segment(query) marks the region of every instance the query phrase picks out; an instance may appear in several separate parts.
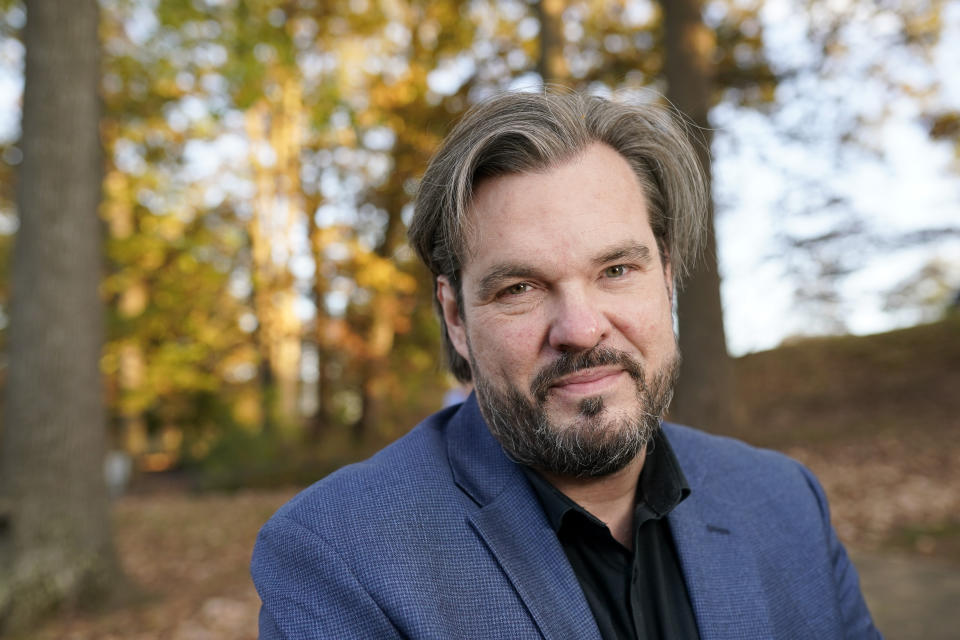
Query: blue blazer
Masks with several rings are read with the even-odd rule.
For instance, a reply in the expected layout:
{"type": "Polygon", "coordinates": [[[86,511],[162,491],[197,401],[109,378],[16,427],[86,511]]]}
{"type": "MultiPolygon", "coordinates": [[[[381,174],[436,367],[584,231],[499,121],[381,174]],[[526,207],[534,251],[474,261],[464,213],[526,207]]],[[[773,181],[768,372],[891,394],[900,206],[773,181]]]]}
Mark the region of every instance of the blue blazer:
{"type": "MultiPolygon", "coordinates": [[[[464,404],[439,412],[367,461],[345,467],[308,488],[279,510],[261,530],[253,555],[252,575],[262,601],[259,630],[263,639],[363,638],[600,640],[599,632],[573,571],[526,477],[489,433],[473,395],[464,404]]],[[[803,639],[879,638],[859,589],[858,577],[830,523],[826,499],[817,481],[803,466],[781,455],[676,425],[662,426],[688,479],[692,494],[667,516],[702,639],[803,639]]]]}

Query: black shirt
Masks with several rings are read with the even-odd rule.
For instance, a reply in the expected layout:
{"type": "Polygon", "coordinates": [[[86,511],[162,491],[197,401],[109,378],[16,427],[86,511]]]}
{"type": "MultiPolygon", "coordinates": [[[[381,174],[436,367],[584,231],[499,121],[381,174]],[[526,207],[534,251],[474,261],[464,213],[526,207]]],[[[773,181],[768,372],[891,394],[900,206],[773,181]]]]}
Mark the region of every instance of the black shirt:
{"type": "Polygon", "coordinates": [[[664,516],[689,495],[690,491],[676,458],[666,439],[659,432],[651,442],[639,480],[634,516],[634,543],[632,552],[615,540],[606,525],[558,490],[539,474],[528,468],[523,468],[539,498],[577,577],[604,640],[641,639],[699,639],[692,608],[677,557],[671,532],[664,516]]]}

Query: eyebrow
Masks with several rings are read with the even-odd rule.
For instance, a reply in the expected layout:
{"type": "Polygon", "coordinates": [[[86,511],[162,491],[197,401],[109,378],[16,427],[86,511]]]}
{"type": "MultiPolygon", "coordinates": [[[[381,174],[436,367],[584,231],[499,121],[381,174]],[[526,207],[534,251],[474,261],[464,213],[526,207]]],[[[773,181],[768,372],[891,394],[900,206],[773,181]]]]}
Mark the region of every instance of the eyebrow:
{"type": "Polygon", "coordinates": [[[623,261],[630,261],[645,265],[651,261],[651,252],[648,246],[637,242],[630,241],[618,246],[613,247],[612,249],[594,258],[592,261],[594,265],[599,267],[612,262],[623,261]]]}

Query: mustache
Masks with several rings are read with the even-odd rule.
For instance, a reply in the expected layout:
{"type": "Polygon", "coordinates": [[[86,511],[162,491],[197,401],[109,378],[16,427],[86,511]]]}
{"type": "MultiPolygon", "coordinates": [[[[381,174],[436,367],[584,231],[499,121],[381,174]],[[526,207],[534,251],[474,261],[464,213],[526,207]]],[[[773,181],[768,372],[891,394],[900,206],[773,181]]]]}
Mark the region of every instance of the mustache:
{"type": "Polygon", "coordinates": [[[544,367],[538,372],[531,384],[531,394],[540,403],[545,402],[551,386],[561,377],[586,369],[602,366],[620,366],[637,383],[642,385],[644,378],[642,366],[629,354],[620,350],[598,345],[591,350],[579,352],[563,352],[555,361],[544,367]]]}

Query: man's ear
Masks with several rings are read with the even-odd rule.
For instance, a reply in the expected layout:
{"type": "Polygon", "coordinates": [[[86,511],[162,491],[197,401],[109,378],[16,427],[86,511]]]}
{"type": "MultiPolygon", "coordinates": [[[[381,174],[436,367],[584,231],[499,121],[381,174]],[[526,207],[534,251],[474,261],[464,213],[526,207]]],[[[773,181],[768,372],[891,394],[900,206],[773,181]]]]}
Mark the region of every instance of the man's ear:
{"type": "Polygon", "coordinates": [[[669,299],[672,303],[674,299],[675,282],[673,278],[671,263],[670,263],[669,256],[665,259],[663,267],[665,282],[669,299]]]}
{"type": "Polygon", "coordinates": [[[456,293],[453,286],[445,275],[437,276],[437,288],[436,293],[446,327],[448,337],[459,355],[469,362],[469,351],[467,346],[466,329],[457,301],[456,293]]]}
{"type": "Polygon", "coordinates": [[[663,272],[666,290],[669,299],[673,304],[676,283],[673,277],[670,251],[665,247],[665,243],[658,240],[657,245],[658,251],[663,272]]]}

